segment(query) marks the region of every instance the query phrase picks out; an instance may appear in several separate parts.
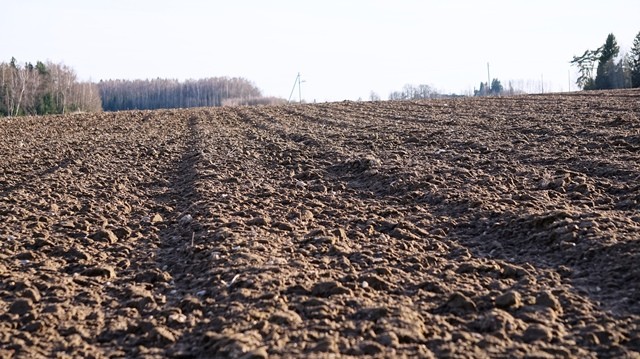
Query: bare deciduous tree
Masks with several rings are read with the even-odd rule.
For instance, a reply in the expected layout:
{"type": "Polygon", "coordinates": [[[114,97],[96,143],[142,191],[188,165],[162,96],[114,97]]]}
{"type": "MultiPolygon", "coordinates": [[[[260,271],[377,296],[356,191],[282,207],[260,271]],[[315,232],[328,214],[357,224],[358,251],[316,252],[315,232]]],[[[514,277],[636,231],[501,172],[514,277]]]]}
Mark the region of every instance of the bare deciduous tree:
{"type": "Polygon", "coordinates": [[[10,63],[0,63],[0,115],[18,116],[23,114],[30,115],[57,113],[64,113],[70,111],[100,111],[101,107],[99,93],[96,85],[89,83],[78,83],[76,74],[69,66],[58,64],[37,62],[35,66],[29,62],[22,66],[13,58],[10,63]]]}
{"type": "Polygon", "coordinates": [[[261,92],[254,84],[243,78],[216,77],[197,80],[189,80],[182,82],[172,79],[136,80],[114,80],[102,81],[98,84],[104,110],[109,111],[140,109],[176,108],[221,106],[227,104],[263,103],[256,100],[262,97],[261,92]]]}

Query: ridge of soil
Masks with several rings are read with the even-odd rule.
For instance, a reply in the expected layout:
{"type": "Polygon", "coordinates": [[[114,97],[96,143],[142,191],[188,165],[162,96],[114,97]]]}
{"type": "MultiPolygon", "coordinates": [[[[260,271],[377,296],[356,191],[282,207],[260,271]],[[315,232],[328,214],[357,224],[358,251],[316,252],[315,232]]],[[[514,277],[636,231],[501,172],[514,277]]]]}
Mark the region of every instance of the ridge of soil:
{"type": "Polygon", "coordinates": [[[294,357],[640,357],[640,90],[409,102],[353,102],[267,107],[207,108],[0,119],[0,357],[40,358],[53,357],[119,358],[294,357]]]}

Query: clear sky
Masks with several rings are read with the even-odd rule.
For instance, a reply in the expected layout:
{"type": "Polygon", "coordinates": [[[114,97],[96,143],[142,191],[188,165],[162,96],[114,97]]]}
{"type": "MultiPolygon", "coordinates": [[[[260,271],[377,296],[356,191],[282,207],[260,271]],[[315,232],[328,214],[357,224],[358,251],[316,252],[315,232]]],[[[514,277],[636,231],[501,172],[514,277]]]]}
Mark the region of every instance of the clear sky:
{"type": "Polygon", "coordinates": [[[288,98],[298,71],[303,75],[302,94],[306,101],[318,101],[368,98],[372,90],[383,98],[407,84],[428,84],[444,92],[465,93],[487,80],[487,62],[493,77],[531,87],[544,81],[545,90],[568,90],[570,75],[574,80],[577,72],[568,65],[573,56],[601,46],[609,33],[613,33],[623,50],[628,50],[640,28],[640,0],[539,0],[535,1],[471,0],[432,1],[428,0],[325,0],[321,1],[285,0],[230,0],[224,1],[174,0],[0,0],[0,61],[8,62],[12,56],[22,62],[46,61],[61,62],[74,68],[81,80],[167,78],[187,79],[220,76],[241,76],[253,81],[265,94],[288,98]]]}

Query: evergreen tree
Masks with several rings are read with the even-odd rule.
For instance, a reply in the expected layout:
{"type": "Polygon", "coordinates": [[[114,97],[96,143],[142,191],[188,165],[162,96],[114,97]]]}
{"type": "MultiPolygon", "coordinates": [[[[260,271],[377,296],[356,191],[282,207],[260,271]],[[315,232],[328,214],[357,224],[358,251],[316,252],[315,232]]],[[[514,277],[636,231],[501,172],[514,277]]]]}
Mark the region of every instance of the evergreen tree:
{"type": "Polygon", "coordinates": [[[640,87],[640,31],[636,36],[633,42],[633,46],[631,50],[630,63],[631,81],[631,85],[634,89],[640,87]]]}
{"type": "Polygon", "coordinates": [[[609,34],[600,52],[600,56],[598,60],[599,61],[595,81],[595,87],[598,89],[610,89],[614,88],[613,78],[614,76],[615,66],[614,59],[619,53],[619,47],[613,34],[609,34]]]}
{"type": "Polygon", "coordinates": [[[494,80],[493,78],[491,85],[490,92],[495,95],[500,95],[503,91],[504,90],[503,86],[500,81],[496,78],[494,80]]]}
{"type": "Polygon", "coordinates": [[[483,96],[487,95],[488,91],[488,85],[486,86],[484,82],[481,82],[479,88],[479,90],[475,90],[474,92],[474,96],[483,96]]]}

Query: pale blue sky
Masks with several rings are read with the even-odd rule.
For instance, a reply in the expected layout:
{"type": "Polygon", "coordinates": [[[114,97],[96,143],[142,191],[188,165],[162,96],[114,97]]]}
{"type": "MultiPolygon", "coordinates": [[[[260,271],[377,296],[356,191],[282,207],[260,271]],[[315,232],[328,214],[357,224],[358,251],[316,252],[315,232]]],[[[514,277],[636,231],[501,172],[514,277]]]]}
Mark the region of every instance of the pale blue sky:
{"type": "Polygon", "coordinates": [[[221,76],[241,76],[253,81],[266,94],[288,98],[297,73],[302,72],[304,99],[317,101],[368,98],[371,90],[383,97],[407,84],[429,84],[444,92],[460,93],[471,90],[487,79],[487,62],[491,63],[491,77],[498,77],[505,85],[508,80],[535,83],[544,77],[545,89],[567,90],[569,73],[575,78],[575,71],[568,64],[573,56],[602,45],[609,33],[614,33],[621,47],[628,50],[640,28],[640,1],[636,0],[558,0],[520,1],[484,0],[431,1],[401,0],[344,1],[242,0],[229,1],[165,0],[0,0],[1,61],[8,62],[13,55],[21,62],[43,60],[62,62],[74,68],[81,79],[194,78],[221,76]]]}

